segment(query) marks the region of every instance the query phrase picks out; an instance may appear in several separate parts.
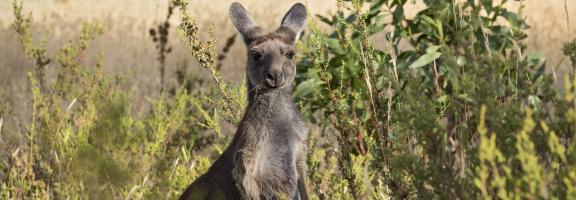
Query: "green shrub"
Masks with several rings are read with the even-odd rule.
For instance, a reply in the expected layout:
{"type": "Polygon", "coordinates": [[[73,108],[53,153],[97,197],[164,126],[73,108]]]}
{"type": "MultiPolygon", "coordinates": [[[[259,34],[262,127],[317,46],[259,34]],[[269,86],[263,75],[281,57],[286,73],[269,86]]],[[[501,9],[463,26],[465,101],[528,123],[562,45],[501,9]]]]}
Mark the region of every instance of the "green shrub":
{"type": "MultiPolygon", "coordinates": [[[[566,76],[563,91],[545,71],[544,58],[525,51],[526,25],[521,11],[506,10],[506,2],[474,1],[424,0],[426,7],[410,20],[404,16],[405,0],[340,1],[335,15],[317,17],[318,21],[330,27],[329,32],[323,32],[315,20],[309,20],[309,33],[299,42],[298,73],[294,95],[304,115],[311,123],[308,188],[311,199],[576,199],[576,82],[573,76],[566,76]]],[[[187,14],[187,1],[173,0],[168,10],[179,10],[180,23],[176,29],[192,57],[211,74],[213,82],[208,84],[196,76],[188,74],[186,65],[177,71],[178,86],[168,91],[163,88],[159,98],[149,100],[150,111],[135,114],[124,78],[102,73],[101,62],[88,67],[83,60],[92,40],[106,30],[99,23],[84,23],[80,35],[63,46],[55,58],[49,57],[43,44],[32,40],[30,15],[24,14],[21,2],[14,2],[14,29],[19,34],[25,54],[33,61],[35,68],[29,75],[33,100],[32,120],[23,134],[26,138],[19,148],[13,150],[8,164],[0,163],[0,171],[7,176],[0,184],[0,199],[175,199],[185,187],[206,170],[228,144],[230,138],[222,129],[223,123],[236,124],[242,116],[247,92],[244,86],[234,86],[221,79],[217,62],[224,57],[216,54],[214,28],[210,29],[208,40],[201,40],[198,25],[193,17],[187,14]],[[46,79],[44,71],[47,66],[56,67],[57,77],[52,83],[46,79]]],[[[167,43],[159,41],[159,66],[164,78],[167,43]]],[[[170,27],[163,23],[152,37],[166,37],[170,27]]],[[[574,61],[574,42],[565,44],[563,52],[574,61]]]]}
{"type": "MultiPolygon", "coordinates": [[[[524,182],[531,184],[546,167],[545,159],[549,153],[540,137],[528,135],[530,125],[523,122],[525,109],[533,109],[532,115],[549,123],[568,123],[566,118],[554,116],[551,106],[563,104],[554,86],[552,77],[544,73],[543,58],[524,52],[522,41],[527,36],[523,31],[527,27],[520,13],[507,10],[504,5],[488,1],[469,1],[458,3],[451,1],[424,1],[427,7],[411,19],[405,19],[403,6],[408,2],[380,0],[364,2],[356,0],[349,2],[339,1],[340,9],[335,16],[317,16],[335,31],[323,34],[312,21],[311,31],[303,48],[305,53],[300,64],[300,74],[295,93],[311,121],[322,125],[321,137],[333,137],[337,145],[328,145],[338,159],[338,170],[342,175],[341,179],[353,199],[381,198],[377,194],[402,199],[467,199],[489,195],[475,181],[477,176],[486,176],[474,172],[476,166],[483,164],[481,148],[489,141],[480,139],[477,130],[480,106],[486,106],[490,111],[484,117],[486,126],[493,132],[503,159],[531,155],[532,160],[519,162],[510,169],[518,177],[534,177],[524,182]],[[373,48],[376,41],[387,44],[383,50],[373,48]],[[385,41],[375,39],[376,32],[385,35],[385,41]],[[410,47],[400,48],[402,41],[407,41],[410,47]],[[525,169],[525,167],[543,165],[539,168],[525,169]],[[391,21],[383,20],[391,15],[391,21]]],[[[321,187],[324,180],[318,180],[324,170],[312,170],[311,179],[320,196],[339,192],[333,187],[321,187]]],[[[544,198],[564,196],[565,189],[539,184],[543,187],[544,198]]],[[[560,129],[562,145],[567,147],[575,134],[572,128],[560,129]]],[[[547,181],[562,181],[566,175],[554,172],[547,181]]],[[[535,196],[530,190],[523,190],[521,197],[535,196]]],[[[328,162],[329,157],[324,160],[312,160],[309,164],[328,162]]],[[[511,185],[504,189],[510,193],[517,191],[511,185]]],[[[562,169],[569,170],[569,165],[562,165],[562,169]]],[[[482,184],[493,184],[491,180],[482,184]]]]}
{"type": "Polygon", "coordinates": [[[222,137],[214,137],[214,133],[220,134],[218,116],[211,109],[211,104],[203,103],[204,97],[192,97],[183,89],[177,89],[173,96],[162,95],[159,99],[151,100],[151,110],[141,115],[132,111],[130,94],[126,92],[125,83],[121,77],[103,74],[100,61],[94,66],[86,66],[83,62],[84,54],[91,41],[104,31],[102,26],[96,23],[84,23],[80,36],[62,47],[56,58],[57,65],[49,65],[57,68],[57,79],[53,82],[45,81],[43,70],[52,59],[47,57],[45,47],[35,44],[30,33],[31,19],[22,14],[22,4],[14,3],[16,21],[14,25],[23,42],[24,51],[31,59],[35,60],[36,70],[30,73],[31,89],[33,96],[33,111],[28,130],[24,133],[27,137],[25,143],[13,151],[9,165],[1,168],[6,170],[7,177],[2,183],[1,199],[37,198],[42,199],[124,199],[128,198],[165,199],[176,198],[185,187],[208,168],[211,160],[221,152],[211,151],[201,154],[208,147],[219,146],[213,143],[222,137]]]}

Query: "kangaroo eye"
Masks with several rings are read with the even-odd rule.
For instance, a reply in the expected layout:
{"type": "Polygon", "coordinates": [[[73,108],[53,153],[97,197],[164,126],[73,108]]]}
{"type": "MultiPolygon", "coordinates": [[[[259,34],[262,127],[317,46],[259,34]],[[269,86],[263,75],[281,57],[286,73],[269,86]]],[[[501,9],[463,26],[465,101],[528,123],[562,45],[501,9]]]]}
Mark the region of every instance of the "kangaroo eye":
{"type": "Polygon", "coordinates": [[[260,60],[262,57],[263,56],[262,53],[258,52],[252,52],[251,55],[253,60],[256,61],[260,60]]]}
{"type": "Polygon", "coordinates": [[[286,57],[289,59],[293,59],[295,54],[294,53],[293,51],[288,51],[290,52],[286,53],[286,57]]]}

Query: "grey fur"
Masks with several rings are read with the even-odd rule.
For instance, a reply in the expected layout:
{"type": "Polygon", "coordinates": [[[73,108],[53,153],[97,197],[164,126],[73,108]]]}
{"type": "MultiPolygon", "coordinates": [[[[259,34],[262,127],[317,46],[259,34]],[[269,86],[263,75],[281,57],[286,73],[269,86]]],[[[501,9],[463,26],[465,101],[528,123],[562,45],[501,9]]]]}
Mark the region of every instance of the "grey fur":
{"type": "Polygon", "coordinates": [[[283,18],[281,23],[281,27],[285,27],[294,32],[295,34],[292,42],[294,43],[299,37],[300,34],[305,26],[306,20],[305,20],[307,15],[306,8],[301,4],[295,4],[288,12],[283,18]]]}
{"type": "Polygon", "coordinates": [[[308,131],[292,98],[292,83],[296,72],[295,63],[293,59],[295,42],[305,25],[306,19],[306,11],[304,6],[298,3],[291,8],[283,19],[279,29],[270,33],[266,33],[255,24],[253,20],[239,3],[233,3],[230,8],[230,17],[233,24],[243,37],[248,50],[247,74],[248,80],[248,107],[239,125],[236,133],[230,145],[205,174],[191,184],[180,198],[181,200],[212,199],[279,199],[283,197],[298,200],[308,200],[305,184],[306,172],[307,138],[308,131]]]}
{"type": "Polygon", "coordinates": [[[233,3],[232,3],[229,10],[229,14],[231,21],[239,32],[244,35],[245,34],[253,28],[257,26],[255,22],[252,17],[249,16],[246,10],[240,3],[235,2],[233,3]]]}

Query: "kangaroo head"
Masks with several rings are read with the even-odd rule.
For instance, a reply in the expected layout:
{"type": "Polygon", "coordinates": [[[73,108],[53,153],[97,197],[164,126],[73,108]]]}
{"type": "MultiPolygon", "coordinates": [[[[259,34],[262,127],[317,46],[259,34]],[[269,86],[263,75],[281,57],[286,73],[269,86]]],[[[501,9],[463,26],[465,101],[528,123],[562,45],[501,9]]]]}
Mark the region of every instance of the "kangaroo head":
{"type": "Polygon", "coordinates": [[[281,88],[286,85],[290,85],[294,78],[296,69],[294,60],[295,54],[295,44],[306,23],[306,10],[303,4],[298,3],[291,7],[287,13],[282,19],[280,27],[274,32],[266,32],[255,23],[241,4],[235,2],[230,6],[229,14],[232,22],[243,38],[248,49],[247,74],[250,87],[273,89],[281,88]]]}

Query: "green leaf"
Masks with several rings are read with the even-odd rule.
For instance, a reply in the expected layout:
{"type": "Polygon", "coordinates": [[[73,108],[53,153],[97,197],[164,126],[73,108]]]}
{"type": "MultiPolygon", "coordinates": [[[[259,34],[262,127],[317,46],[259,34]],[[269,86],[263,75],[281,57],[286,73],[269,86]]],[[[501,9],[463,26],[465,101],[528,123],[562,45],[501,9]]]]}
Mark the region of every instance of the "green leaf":
{"type": "Polygon", "coordinates": [[[436,99],[438,101],[436,102],[443,103],[447,102],[448,98],[448,96],[447,95],[443,95],[441,96],[436,99]]]}
{"type": "Polygon", "coordinates": [[[424,66],[430,63],[439,58],[442,54],[440,52],[436,52],[439,50],[440,46],[432,46],[428,48],[427,49],[426,51],[427,53],[419,58],[409,66],[410,69],[419,68],[424,66]]]}
{"type": "Polygon", "coordinates": [[[325,40],[328,47],[335,51],[339,54],[344,54],[344,50],[343,50],[341,45],[340,44],[338,39],[334,38],[329,38],[325,40]]]}
{"type": "Polygon", "coordinates": [[[541,99],[537,96],[533,95],[529,95],[531,96],[528,96],[528,101],[529,105],[531,105],[535,111],[540,111],[542,107],[542,103],[541,99]]]}
{"type": "Polygon", "coordinates": [[[400,6],[399,6],[393,11],[392,16],[393,14],[393,24],[397,24],[401,22],[401,21],[405,19],[405,15],[404,8],[400,6]]]}
{"type": "Polygon", "coordinates": [[[369,13],[372,14],[378,12],[379,12],[379,11],[383,4],[387,2],[386,0],[379,0],[372,2],[370,6],[370,10],[369,13]]]}
{"type": "Polygon", "coordinates": [[[434,45],[432,46],[431,46],[426,49],[426,53],[433,53],[438,52],[438,50],[442,47],[439,45],[434,45]]]}
{"type": "Polygon", "coordinates": [[[465,93],[457,95],[457,98],[466,102],[473,102],[473,98],[472,100],[470,96],[468,93],[465,93]]]}
{"type": "Polygon", "coordinates": [[[316,15],[317,18],[321,21],[329,25],[333,25],[333,20],[328,19],[328,18],[321,15],[316,15]]]}
{"type": "Polygon", "coordinates": [[[466,58],[462,56],[458,56],[456,62],[457,65],[462,66],[466,66],[464,65],[468,64],[468,62],[466,58]]]}
{"type": "Polygon", "coordinates": [[[313,92],[315,88],[325,83],[323,81],[316,79],[309,79],[299,84],[296,88],[293,94],[294,98],[297,99],[307,95],[313,92]]]}
{"type": "Polygon", "coordinates": [[[528,66],[535,66],[541,63],[544,63],[546,60],[545,56],[540,53],[528,53],[527,52],[526,59],[528,62],[528,66]]]}

